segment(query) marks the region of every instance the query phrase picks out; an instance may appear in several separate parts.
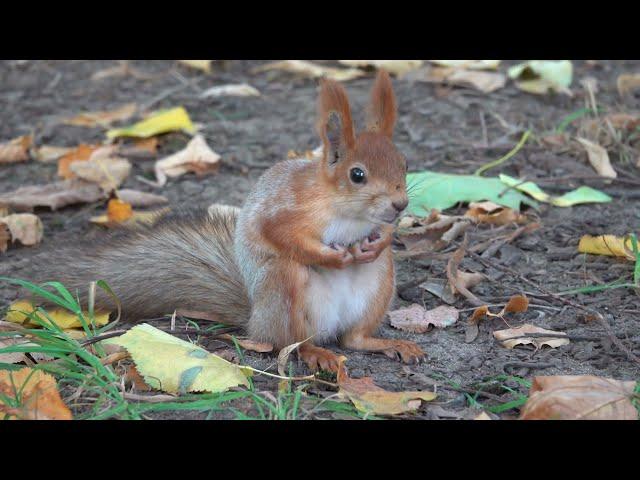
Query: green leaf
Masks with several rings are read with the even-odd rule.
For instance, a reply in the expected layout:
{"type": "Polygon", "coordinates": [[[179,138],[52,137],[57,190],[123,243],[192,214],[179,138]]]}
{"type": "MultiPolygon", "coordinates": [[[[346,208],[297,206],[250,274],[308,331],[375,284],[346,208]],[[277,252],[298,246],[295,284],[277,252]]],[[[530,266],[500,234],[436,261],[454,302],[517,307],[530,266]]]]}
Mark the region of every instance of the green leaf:
{"type": "Polygon", "coordinates": [[[148,324],[140,324],[121,336],[103,342],[118,345],[127,349],[148,386],[171,393],[202,392],[221,392],[238,385],[249,386],[247,378],[249,371],[210,353],[198,346],[177,338],[148,324]]]}
{"type": "Polygon", "coordinates": [[[453,206],[459,202],[471,202],[488,200],[519,211],[521,203],[537,208],[537,203],[516,190],[507,190],[502,182],[496,177],[481,177],[470,175],[447,174],[428,171],[407,174],[407,183],[410,194],[409,212],[414,215],[419,216],[427,215],[431,209],[444,210],[453,206]]]}
{"type": "Polygon", "coordinates": [[[545,192],[533,182],[528,181],[523,183],[519,180],[504,174],[500,174],[499,178],[502,183],[528,194],[537,200],[555,205],[561,207],[566,207],[578,204],[591,203],[604,203],[612,201],[612,198],[605,193],[587,186],[582,186],[559,197],[553,197],[545,192]]]}

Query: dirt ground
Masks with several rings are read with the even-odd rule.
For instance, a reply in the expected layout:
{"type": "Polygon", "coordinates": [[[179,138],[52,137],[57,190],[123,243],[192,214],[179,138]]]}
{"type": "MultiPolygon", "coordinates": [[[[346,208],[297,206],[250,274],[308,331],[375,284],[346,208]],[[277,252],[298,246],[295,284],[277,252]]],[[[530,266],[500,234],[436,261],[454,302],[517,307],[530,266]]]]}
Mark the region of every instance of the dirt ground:
{"type": "MultiPolygon", "coordinates": [[[[383,324],[380,334],[385,337],[412,339],[428,353],[424,364],[407,366],[381,355],[346,352],[351,376],[372,376],[378,385],[393,391],[438,388],[439,400],[425,404],[412,418],[467,418],[477,413],[462,390],[475,391],[478,383],[505,374],[527,379],[537,375],[588,374],[627,380],[639,380],[640,367],[613,345],[600,324],[524,282],[526,278],[552,292],[612,281],[633,271],[633,263],[615,258],[577,254],[577,243],[582,234],[624,234],[640,230],[640,197],[634,185],[552,179],[569,176],[594,175],[583,154],[558,153],[532,141],[493,175],[501,172],[539,182],[547,191],[559,193],[587,183],[612,195],[612,203],[562,208],[543,206],[539,213],[541,228],[480,259],[465,256],[462,268],[483,273],[489,277],[473,291],[488,304],[502,304],[512,293],[527,293],[533,305],[527,313],[510,318],[512,327],[527,323],[568,333],[578,339],[558,348],[523,346],[510,350],[498,345],[491,331],[505,327],[500,319],[482,321],[476,341],[465,343],[465,324],[471,305],[461,296],[454,305],[463,311],[457,325],[412,335],[383,324]],[[504,265],[519,275],[501,271],[504,265]]],[[[207,205],[217,202],[240,206],[251,187],[265,169],[287,156],[288,150],[310,150],[320,144],[314,130],[316,81],[281,72],[253,74],[249,71],[263,61],[232,61],[215,65],[211,76],[177,66],[173,61],[134,61],[135,68],[158,76],[148,80],[127,76],[90,81],[93,72],[116,65],[110,61],[32,61],[22,64],[0,62],[0,137],[2,141],[34,131],[37,143],[70,146],[104,140],[104,130],[60,125],[56,119],[83,111],[109,110],[131,101],[154,109],[183,105],[205,134],[209,145],[227,161],[217,175],[198,178],[189,173],[156,190],[136,177],[153,178],[153,161],[137,161],[124,187],[167,195],[171,205],[207,205]],[[197,97],[203,89],[219,84],[247,82],[262,92],[260,97],[226,97],[203,100],[197,97]]],[[[596,65],[575,61],[573,98],[561,95],[538,96],[521,92],[512,84],[488,96],[469,89],[449,89],[401,79],[393,80],[400,112],[394,140],[408,159],[410,172],[429,169],[445,172],[468,173],[511,150],[520,135],[509,135],[509,125],[530,128],[537,134],[553,131],[567,115],[585,106],[585,94],[579,80],[588,76],[598,79],[597,103],[612,112],[636,112],[640,104],[620,101],[615,82],[620,73],[640,72],[640,61],[599,61],[596,65]]],[[[13,247],[0,256],[0,276],[21,277],[35,253],[84,238],[104,235],[103,229],[88,222],[89,217],[104,209],[104,203],[68,207],[57,211],[37,210],[45,226],[44,240],[38,248],[13,247]]],[[[601,312],[628,349],[640,356],[638,293],[626,288],[566,297],[601,312]]],[[[398,260],[397,284],[402,286],[396,307],[418,302],[432,309],[443,301],[418,287],[406,286],[423,277],[445,279],[445,260],[398,260]]],[[[22,186],[56,181],[56,165],[29,161],[0,168],[0,194],[22,186]]],[[[361,125],[373,74],[346,83],[357,125],[361,125]]],[[[503,385],[525,394],[528,390],[511,379],[483,390],[506,401],[514,397],[503,385]]],[[[162,143],[159,156],[181,149],[188,137],[170,133],[162,143]]],[[[640,180],[639,168],[611,157],[621,178],[640,180]]],[[[260,369],[274,364],[273,356],[246,352],[246,361],[260,369]]],[[[0,282],[0,310],[18,297],[16,289],[0,282]]],[[[180,412],[154,415],[160,418],[201,418],[195,414],[180,412]]],[[[478,402],[496,405],[496,399],[478,396],[478,402]]],[[[276,383],[261,379],[263,388],[277,389],[276,383]]],[[[517,409],[501,414],[504,419],[517,416],[517,409]]],[[[464,213],[462,207],[450,211],[464,213]]]]}

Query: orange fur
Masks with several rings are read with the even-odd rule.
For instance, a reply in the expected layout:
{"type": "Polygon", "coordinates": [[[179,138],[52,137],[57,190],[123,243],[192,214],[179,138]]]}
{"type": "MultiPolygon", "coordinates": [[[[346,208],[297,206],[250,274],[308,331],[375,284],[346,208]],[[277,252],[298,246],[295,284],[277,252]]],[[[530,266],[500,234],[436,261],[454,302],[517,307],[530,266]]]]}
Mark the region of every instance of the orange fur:
{"type": "Polygon", "coordinates": [[[392,139],[394,126],[396,121],[397,109],[395,96],[389,74],[384,70],[379,70],[373,87],[371,93],[371,98],[367,115],[367,129],[371,131],[378,132],[387,137],[392,139]]]}

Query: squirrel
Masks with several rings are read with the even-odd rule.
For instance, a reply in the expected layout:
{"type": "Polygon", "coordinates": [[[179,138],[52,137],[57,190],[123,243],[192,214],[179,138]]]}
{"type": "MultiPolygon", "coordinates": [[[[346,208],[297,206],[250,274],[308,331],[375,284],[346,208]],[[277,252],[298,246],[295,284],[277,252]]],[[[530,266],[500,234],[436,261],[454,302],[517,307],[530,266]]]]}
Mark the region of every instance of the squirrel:
{"type": "MultiPolygon", "coordinates": [[[[306,340],[298,348],[298,356],[313,370],[339,371],[342,361],[334,351],[318,346],[338,341],[345,349],[380,352],[408,363],[418,363],[425,354],[417,344],[409,341],[374,337],[395,294],[395,275],[391,246],[394,223],[409,204],[406,188],[407,161],[391,141],[397,114],[396,100],[388,72],[380,69],[374,82],[367,114],[367,128],[356,136],[346,91],[336,80],[320,79],[317,129],[323,143],[322,158],[283,160],[265,171],[253,188],[242,209],[226,206],[213,206],[207,211],[176,211],[162,216],[151,225],[130,227],[91,242],[86,248],[73,247],[56,251],[55,265],[38,262],[38,277],[61,282],[84,301],[88,296],[82,294],[92,280],[105,280],[120,301],[124,316],[129,320],[156,318],[176,311],[201,311],[222,323],[243,326],[252,340],[271,343],[277,349],[306,340]]],[[[96,295],[96,308],[114,308],[108,295],[96,295]]]]}

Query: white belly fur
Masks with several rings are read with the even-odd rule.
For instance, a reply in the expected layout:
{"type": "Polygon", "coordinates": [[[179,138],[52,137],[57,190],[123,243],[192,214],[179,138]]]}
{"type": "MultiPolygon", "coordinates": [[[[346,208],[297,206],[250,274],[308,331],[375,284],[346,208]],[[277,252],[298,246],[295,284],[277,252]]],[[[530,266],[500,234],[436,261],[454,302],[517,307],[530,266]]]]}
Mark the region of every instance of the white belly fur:
{"type": "MultiPolygon", "coordinates": [[[[313,340],[319,343],[334,341],[342,333],[361,320],[374,297],[379,290],[380,282],[387,275],[386,259],[380,256],[375,262],[350,266],[343,270],[316,268],[310,270],[306,298],[306,311],[309,324],[314,327],[316,335],[313,340]]],[[[361,222],[337,219],[328,226],[323,235],[323,240],[327,245],[334,242],[345,245],[364,238],[372,232],[375,226],[368,222],[361,222]]]]}

